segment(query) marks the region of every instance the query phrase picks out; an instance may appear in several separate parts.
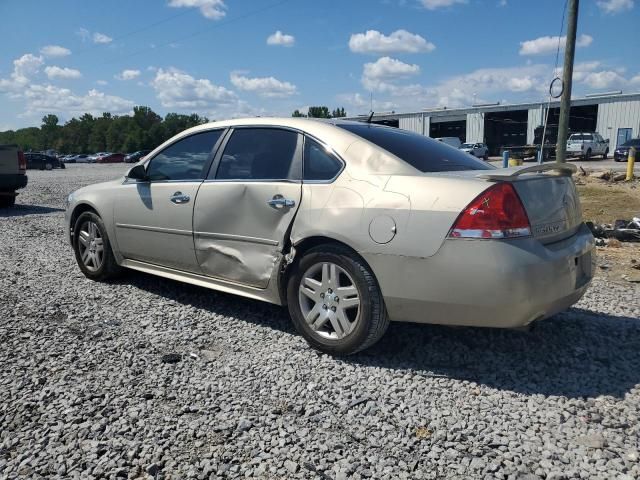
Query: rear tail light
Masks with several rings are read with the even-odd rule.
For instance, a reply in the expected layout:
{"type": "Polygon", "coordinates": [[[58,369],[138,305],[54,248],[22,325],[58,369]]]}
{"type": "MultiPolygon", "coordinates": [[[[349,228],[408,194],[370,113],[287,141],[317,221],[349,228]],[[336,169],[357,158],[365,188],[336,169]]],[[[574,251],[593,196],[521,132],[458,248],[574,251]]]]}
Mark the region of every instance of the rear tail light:
{"type": "Polygon", "coordinates": [[[18,166],[19,170],[26,170],[27,165],[26,160],[26,159],[23,152],[22,151],[18,151],[18,166]]]}
{"type": "Polygon", "coordinates": [[[499,239],[521,237],[532,235],[529,220],[523,205],[512,184],[503,182],[495,184],[475,198],[460,214],[450,232],[448,237],[457,238],[499,239]]]}

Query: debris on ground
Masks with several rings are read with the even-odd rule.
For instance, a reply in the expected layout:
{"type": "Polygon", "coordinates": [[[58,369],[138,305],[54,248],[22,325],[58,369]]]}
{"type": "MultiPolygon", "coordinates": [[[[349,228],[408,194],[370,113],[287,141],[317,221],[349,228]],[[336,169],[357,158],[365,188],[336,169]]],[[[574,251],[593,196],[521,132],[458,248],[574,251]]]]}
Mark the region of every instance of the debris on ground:
{"type": "Polygon", "coordinates": [[[604,224],[598,225],[591,222],[586,222],[586,224],[596,239],[609,239],[609,242],[606,242],[606,246],[617,246],[613,240],[617,240],[619,242],[640,242],[640,217],[634,217],[631,221],[619,219],[615,220],[614,224],[604,224]]]}
{"type": "Polygon", "coordinates": [[[180,354],[174,353],[170,353],[162,356],[161,361],[164,363],[169,364],[173,364],[177,363],[181,361],[182,357],[180,354]]]}

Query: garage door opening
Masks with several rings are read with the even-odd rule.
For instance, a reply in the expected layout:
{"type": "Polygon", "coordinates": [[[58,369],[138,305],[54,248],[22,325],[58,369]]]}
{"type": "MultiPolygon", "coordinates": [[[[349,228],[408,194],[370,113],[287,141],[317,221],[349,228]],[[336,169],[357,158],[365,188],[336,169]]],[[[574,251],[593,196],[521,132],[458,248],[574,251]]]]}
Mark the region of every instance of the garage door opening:
{"type": "Polygon", "coordinates": [[[485,141],[489,149],[489,155],[499,155],[503,149],[512,146],[526,145],[527,134],[528,110],[515,110],[517,111],[497,112],[486,112],[484,125],[485,131],[485,141]]]}
{"type": "Polygon", "coordinates": [[[463,144],[466,140],[466,120],[461,120],[445,121],[439,122],[436,118],[432,118],[429,129],[429,136],[433,138],[450,137],[458,137],[463,144]]]}
{"type": "MultiPolygon", "coordinates": [[[[598,105],[577,106],[571,107],[570,111],[569,126],[569,133],[578,132],[595,132],[597,124],[598,105]]],[[[546,139],[545,143],[556,143],[560,112],[560,108],[552,108],[549,110],[546,139]]]]}

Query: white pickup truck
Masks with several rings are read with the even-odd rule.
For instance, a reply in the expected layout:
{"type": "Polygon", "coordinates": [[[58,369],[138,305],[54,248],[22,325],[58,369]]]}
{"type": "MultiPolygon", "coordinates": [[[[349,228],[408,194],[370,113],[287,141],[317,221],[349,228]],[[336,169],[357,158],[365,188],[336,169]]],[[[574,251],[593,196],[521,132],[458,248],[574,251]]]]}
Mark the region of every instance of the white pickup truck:
{"type": "Polygon", "coordinates": [[[15,205],[16,190],[23,188],[27,185],[26,164],[26,160],[22,151],[15,145],[0,145],[0,208],[9,207],[15,205]]]}
{"type": "Polygon", "coordinates": [[[598,132],[579,132],[577,133],[572,133],[567,140],[567,156],[578,157],[588,160],[595,156],[601,155],[603,159],[606,159],[609,152],[609,140],[605,140],[598,132]]]}

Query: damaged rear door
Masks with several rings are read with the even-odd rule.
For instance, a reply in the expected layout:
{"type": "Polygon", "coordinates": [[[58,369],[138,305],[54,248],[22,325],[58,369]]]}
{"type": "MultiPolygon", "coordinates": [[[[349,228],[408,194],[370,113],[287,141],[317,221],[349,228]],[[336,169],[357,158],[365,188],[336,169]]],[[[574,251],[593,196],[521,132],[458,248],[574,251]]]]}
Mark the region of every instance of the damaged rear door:
{"type": "Polygon", "coordinates": [[[286,128],[252,126],[248,127],[235,127],[227,137],[225,143],[218,153],[207,179],[200,187],[195,204],[193,223],[195,248],[198,262],[204,274],[213,277],[260,288],[266,288],[279,259],[289,228],[299,206],[301,195],[301,164],[302,134],[286,128]]]}

